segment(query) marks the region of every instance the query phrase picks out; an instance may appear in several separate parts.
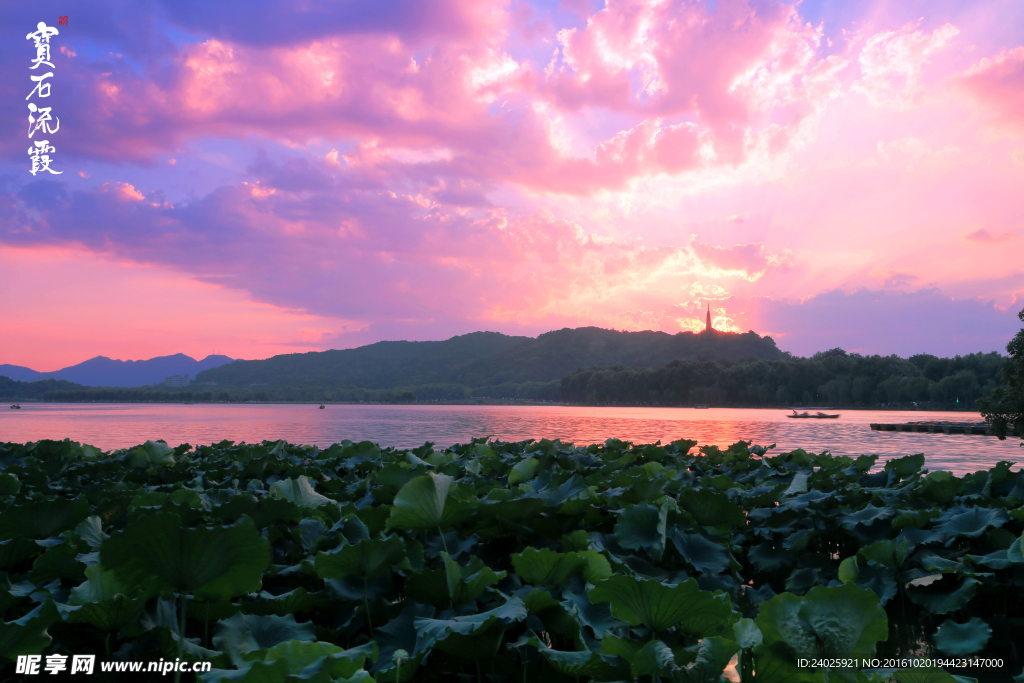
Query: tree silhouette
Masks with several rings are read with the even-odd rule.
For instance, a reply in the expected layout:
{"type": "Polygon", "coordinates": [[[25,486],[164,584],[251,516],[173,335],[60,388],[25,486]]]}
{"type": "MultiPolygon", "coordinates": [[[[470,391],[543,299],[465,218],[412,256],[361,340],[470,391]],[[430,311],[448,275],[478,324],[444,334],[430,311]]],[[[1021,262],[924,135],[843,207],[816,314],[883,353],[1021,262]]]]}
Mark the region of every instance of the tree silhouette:
{"type": "MultiPolygon", "coordinates": [[[[1022,438],[1022,447],[1024,447],[1024,328],[1022,328],[1008,344],[1006,348],[1010,356],[1003,366],[1000,375],[1005,384],[995,388],[989,397],[980,399],[977,402],[986,421],[992,425],[993,432],[1001,439],[1005,439],[1008,426],[1012,426],[1022,438]]],[[[1024,323],[1024,309],[1017,315],[1024,323]]]]}

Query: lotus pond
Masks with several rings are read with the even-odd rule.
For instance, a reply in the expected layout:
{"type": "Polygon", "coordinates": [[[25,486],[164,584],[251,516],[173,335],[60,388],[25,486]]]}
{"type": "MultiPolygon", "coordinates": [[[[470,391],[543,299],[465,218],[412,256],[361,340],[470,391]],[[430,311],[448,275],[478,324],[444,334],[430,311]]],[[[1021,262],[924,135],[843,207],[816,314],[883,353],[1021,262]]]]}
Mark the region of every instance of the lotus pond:
{"type": "Polygon", "coordinates": [[[665,445],[636,445],[616,440],[580,448],[555,441],[504,443],[479,440],[449,448],[383,449],[370,442],[335,444],[326,449],[275,442],[171,447],[160,441],[108,452],[67,440],[0,444],[0,673],[10,679],[18,655],[96,654],[99,661],[195,660],[213,663],[204,681],[653,681],[773,683],[823,681],[946,683],[958,680],[1024,681],[1024,552],[1024,472],[1007,463],[962,477],[923,470],[923,455],[876,464],[877,456],[839,457],[800,451],[778,454],[742,441],[725,450],[684,440],[665,445]]]}

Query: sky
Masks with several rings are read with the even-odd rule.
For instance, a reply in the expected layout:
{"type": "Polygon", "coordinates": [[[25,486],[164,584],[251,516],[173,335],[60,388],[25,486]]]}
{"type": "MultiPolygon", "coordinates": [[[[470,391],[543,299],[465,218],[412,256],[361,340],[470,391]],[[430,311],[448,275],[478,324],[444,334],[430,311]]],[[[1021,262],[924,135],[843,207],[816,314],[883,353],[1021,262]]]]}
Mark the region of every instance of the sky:
{"type": "Polygon", "coordinates": [[[1015,0],[844,2],[553,0],[268,0],[264,2],[177,0],[85,0],[0,4],[0,361],[48,372],[99,355],[132,360],[176,353],[258,358],[399,339],[436,340],[480,330],[532,336],[554,329],[584,326],[674,332],[702,329],[708,305],[717,329],[769,334],[782,349],[802,356],[836,347],[861,353],[950,355],[1001,350],[1021,325],[1016,316],[1024,303],[1024,4],[1015,0]],[[30,35],[41,20],[60,32],[50,38],[50,64],[30,68],[38,54],[30,35]],[[50,108],[53,120],[29,137],[29,103],[50,108]],[[50,171],[33,168],[29,147],[49,139],[50,171]],[[30,78],[50,71],[48,98],[30,78]]]}

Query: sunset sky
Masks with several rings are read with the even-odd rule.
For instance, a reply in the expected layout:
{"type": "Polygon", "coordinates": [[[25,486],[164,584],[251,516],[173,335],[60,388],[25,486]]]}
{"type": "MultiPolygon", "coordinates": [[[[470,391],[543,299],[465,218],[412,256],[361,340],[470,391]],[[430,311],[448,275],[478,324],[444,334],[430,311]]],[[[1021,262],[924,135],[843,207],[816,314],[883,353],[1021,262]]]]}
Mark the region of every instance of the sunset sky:
{"type": "Polygon", "coordinates": [[[528,335],[583,325],[672,332],[701,329],[708,302],[718,328],[771,334],[782,349],[804,355],[838,346],[863,353],[948,355],[1005,349],[1024,306],[1024,2],[770,2],[399,0],[386,1],[84,0],[71,3],[5,2],[0,9],[0,361],[50,371],[100,355],[131,360],[183,352],[199,359],[213,352],[241,358],[355,346],[387,339],[435,340],[481,329],[528,335]],[[51,107],[61,126],[49,138],[58,175],[30,172],[27,99],[35,49],[25,37],[41,21],[56,27],[61,13],[69,20],[51,40],[52,96],[31,101],[51,107]]]}

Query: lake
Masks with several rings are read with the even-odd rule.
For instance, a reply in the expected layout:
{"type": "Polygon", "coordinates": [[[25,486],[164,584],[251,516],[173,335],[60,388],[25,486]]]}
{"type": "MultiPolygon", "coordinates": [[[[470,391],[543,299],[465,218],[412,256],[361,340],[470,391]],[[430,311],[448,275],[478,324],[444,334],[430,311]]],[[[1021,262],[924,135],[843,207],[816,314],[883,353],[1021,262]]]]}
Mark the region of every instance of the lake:
{"type": "Polygon", "coordinates": [[[803,447],[807,451],[849,455],[876,453],[883,459],[924,452],[929,469],[947,469],[960,474],[990,467],[1001,460],[1024,461],[1019,437],[1000,441],[996,437],[871,431],[868,423],[924,420],[981,421],[979,414],[958,412],[841,411],[839,420],[788,420],[785,410],[769,409],[541,406],[330,405],[320,411],[317,405],[240,404],[24,404],[20,411],[4,409],[0,413],[0,441],[18,442],[69,438],[108,450],[136,445],[148,439],[163,439],[169,444],[209,444],[225,439],[250,442],[279,439],[324,447],[344,439],[373,441],[385,446],[414,447],[430,441],[442,447],[489,435],[504,441],[555,438],[581,445],[617,438],[638,443],[668,442],[682,437],[724,447],[741,439],[764,445],[777,443],[776,453],[803,447]]]}

